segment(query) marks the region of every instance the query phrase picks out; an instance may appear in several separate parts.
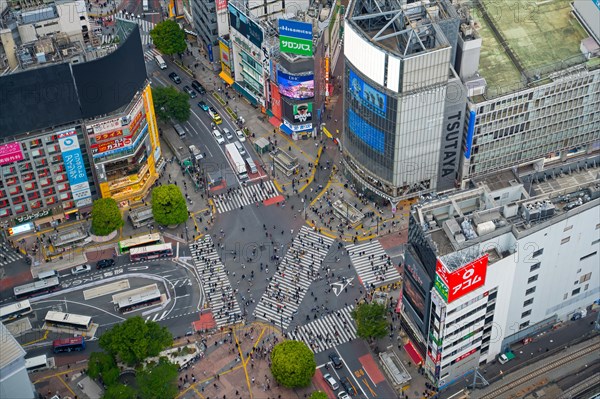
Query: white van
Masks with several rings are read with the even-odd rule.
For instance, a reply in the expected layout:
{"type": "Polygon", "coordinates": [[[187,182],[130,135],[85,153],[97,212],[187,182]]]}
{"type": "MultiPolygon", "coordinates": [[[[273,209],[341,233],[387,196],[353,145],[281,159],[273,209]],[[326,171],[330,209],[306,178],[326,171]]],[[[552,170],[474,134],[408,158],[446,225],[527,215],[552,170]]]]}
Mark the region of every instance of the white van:
{"type": "Polygon", "coordinates": [[[37,278],[40,280],[43,280],[54,277],[59,277],[59,276],[56,270],[51,270],[43,272],[42,272],[38,274],[37,278]]]}
{"type": "Polygon", "coordinates": [[[155,55],[155,57],[154,57],[157,64],[161,70],[167,69],[167,65],[163,58],[159,55],[155,55]]]}
{"type": "Polygon", "coordinates": [[[246,158],[246,163],[251,174],[252,173],[258,173],[257,167],[251,157],[247,157],[249,158],[246,158]]]}
{"type": "Polygon", "coordinates": [[[236,141],[234,142],[235,146],[240,154],[241,155],[245,155],[246,153],[244,146],[238,141],[236,141]]]}

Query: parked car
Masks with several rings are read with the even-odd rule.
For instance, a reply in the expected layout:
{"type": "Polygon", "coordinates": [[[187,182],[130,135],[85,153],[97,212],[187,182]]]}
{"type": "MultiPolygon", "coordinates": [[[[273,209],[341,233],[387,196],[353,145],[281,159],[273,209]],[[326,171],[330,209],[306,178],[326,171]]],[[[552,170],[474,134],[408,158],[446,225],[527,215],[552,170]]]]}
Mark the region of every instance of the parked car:
{"type": "Polygon", "coordinates": [[[511,360],[515,358],[515,356],[512,351],[507,351],[507,352],[500,354],[497,358],[497,359],[500,364],[504,364],[511,360]]]}
{"type": "Polygon", "coordinates": [[[338,389],[339,387],[339,386],[336,380],[329,374],[324,374],[326,375],[323,375],[324,380],[327,382],[334,391],[338,389]]]}
{"type": "Polygon", "coordinates": [[[245,134],[240,130],[236,130],[235,133],[240,142],[245,142],[246,140],[245,134]]]}
{"type": "Polygon", "coordinates": [[[188,86],[187,85],[183,87],[183,91],[189,95],[192,99],[197,97],[197,95],[195,91],[188,86]]]}
{"type": "Polygon", "coordinates": [[[181,83],[181,79],[176,72],[171,72],[168,76],[174,83],[179,84],[181,83]]]}
{"type": "Polygon", "coordinates": [[[82,265],[80,265],[75,267],[71,269],[71,274],[74,275],[78,275],[84,273],[90,272],[92,268],[91,267],[90,265],[86,264],[82,265]]]}
{"type": "Polygon", "coordinates": [[[353,386],[348,377],[345,377],[340,379],[340,383],[342,387],[348,394],[352,395],[356,394],[356,391],[353,386]]]}
{"type": "Polygon", "coordinates": [[[198,105],[202,110],[207,112],[209,110],[209,106],[203,101],[200,101],[199,100],[198,105]]]}
{"type": "Polygon", "coordinates": [[[98,261],[96,265],[96,269],[102,269],[114,266],[115,264],[115,263],[114,259],[104,259],[99,261],[98,261]]]}
{"type": "Polygon", "coordinates": [[[331,361],[335,369],[339,369],[343,367],[343,365],[339,356],[334,352],[333,352],[329,354],[329,358],[331,361]]]}
{"type": "Polygon", "coordinates": [[[224,138],[219,131],[215,129],[214,131],[213,129],[213,134],[218,144],[222,144],[225,143],[225,139],[224,138]]]}
{"type": "Polygon", "coordinates": [[[341,391],[338,395],[338,398],[341,399],[351,399],[351,398],[345,391],[341,391]]]}
{"type": "Polygon", "coordinates": [[[193,80],[191,84],[194,89],[201,95],[207,94],[205,89],[197,80],[193,80]]]}
{"type": "Polygon", "coordinates": [[[225,127],[224,126],[223,131],[227,139],[233,139],[233,136],[231,132],[228,128],[225,127]]]}

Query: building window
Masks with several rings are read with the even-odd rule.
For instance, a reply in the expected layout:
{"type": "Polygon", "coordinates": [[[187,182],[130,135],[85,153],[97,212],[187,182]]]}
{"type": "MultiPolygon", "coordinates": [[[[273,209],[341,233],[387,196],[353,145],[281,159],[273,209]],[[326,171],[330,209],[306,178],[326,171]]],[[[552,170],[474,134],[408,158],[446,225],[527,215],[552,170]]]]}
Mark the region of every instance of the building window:
{"type": "Polygon", "coordinates": [[[537,263],[531,266],[530,268],[530,272],[532,272],[540,268],[541,263],[539,262],[537,262],[537,263]]]}
{"type": "Polygon", "coordinates": [[[521,318],[524,318],[531,315],[531,310],[528,310],[526,311],[521,314],[521,318]]]}
{"type": "Polygon", "coordinates": [[[531,298],[527,300],[523,303],[523,307],[524,307],[528,306],[532,304],[534,300],[535,299],[531,298]]]}
{"type": "Polygon", "coordinates": [[[523,329],[529,326],[530,322],[528,321],[526,322],[525,322],[519,325],[519,329],[523,329]]]}
{"type": "Polygon", "coordinates": [[[581,276],[579,282],[580,283],[582,283],[590,280],[591,278],[592,272],[590,272],[586,274],[581,276]]]}
{"type": "Polygon", "coordinates": [[[537,281],[538,277],[538,275],[535,275],[533,276],[528,279],[528,283],[531,283],[537,281]]]}
{"type": "Polygon", "coordinates": [[[569,225],[571,226],[567,226],[562,230],[565,232],[571,230],[573,227],[573,225],[569,225]]]}
{"type": "Polygon", "coordinates": [[[529,295],[534,293],[536,291],[536,287],[532,287],[528,289],[527,288],[525,295],[529,295]]]}
{"type": "Polygon", "coordinates": [[[561,245],[569,242],[570,240],[570,235],[569,237],[563,238],[561,241],[561,245]]]}
{"type": "Polygon", "coordinates": [[[563,300],[566,300],[568,297],[568,293],[565,293],[563,297],[563,300]]]}
{"type": "Polygon", "coordinates": [[[592,246],[594,246],[600,243],[600,239],[596,239],[598,240],[594,240],[592,243],[592,246]]]}
{"type": "Polygon", "coordinates": [[[589,284],[585,284],[584,289],[584,291],[587,291],[589,287],[589,284]]]}
{"type": "Polygon", "coordinates": [[[533,251],[532,257],[536,257],[542,255],[544,250],[543,248],[538,250],[534,252],[533,251]]]}
{"type": "Polygon", "coordinates": [[[597,251],[595,251],[591,253],[584,256],[580,258],[580,261],[582,261],[591,257],[595,256],[597,253],[597,251]]]}
{"type": "Polygon", "coordinates": [[[574,296],[580,293],[581,289],[582,288],[578,288],[574,290],[573,290],[571,294],[573,296],[574,296]]]}

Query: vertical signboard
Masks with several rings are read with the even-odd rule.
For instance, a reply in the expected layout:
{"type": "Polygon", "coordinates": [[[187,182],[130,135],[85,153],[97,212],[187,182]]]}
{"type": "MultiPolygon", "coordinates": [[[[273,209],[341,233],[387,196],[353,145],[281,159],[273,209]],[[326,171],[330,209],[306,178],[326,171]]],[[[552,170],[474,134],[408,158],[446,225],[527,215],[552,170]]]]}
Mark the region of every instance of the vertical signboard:
{"type": "Polygon", "coordinates": [[[274,116],[279,119],[281,120],[282,118],[282,102],[278,87],[275,83],[272,82],[270,83],[271,87],[271,110],[274,116]]]}
{"type": "Polygon", "coordinates": [[[91,192],[89,186],[89,180],[86,172],[84,163],[76,132],[75,130],[67,130],[57,134],[62,156],[71,190],[76,206],[79,207],[91,204],[91,192]]]}
{"type": "Polygon", "coordinates": [[[312,24],[308,23],[282,19],[279,19],[279,35],[280,51],[284,53],[291,53],[306,56],[313,56],[312,28],[312,24]]]}
{"type": "Polygon", "coordinates": [[[434,286],[438,292],[447,303],[449,303],[484,285],[487,269],[489,254],[484,255],[453,272],[450,272],[438,257],[436,267],[436,277],[434,286]]]}

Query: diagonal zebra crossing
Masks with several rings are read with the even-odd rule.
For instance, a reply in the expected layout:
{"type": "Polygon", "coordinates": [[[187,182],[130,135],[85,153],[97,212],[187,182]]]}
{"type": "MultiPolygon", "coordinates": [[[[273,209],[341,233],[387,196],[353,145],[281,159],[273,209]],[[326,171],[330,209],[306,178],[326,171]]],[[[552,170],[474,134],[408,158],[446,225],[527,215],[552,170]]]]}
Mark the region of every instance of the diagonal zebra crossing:
{"type": "Polygon", "coordinates": [[[231,286],[223,264],[216,250],[216,247],[210,236],[206,236],[190,245],[191,254],[196,268],[200,277],[205,295],[213,314],[217,327],[220,327],[235,323],[241,320],[242,316],[239,304],[235,296],[235,292],[231,286]]]}
{"type": "Polygon", "coordinates": [[[0,247],[0,266],[8,265],[9,264],[23,258],[23,255],[8,247],[4,245],[6,244],[1,244],[0,247]]]}
{"type": "Polygon", "coordinates": [[[222,213],[260,202],[266,199],[278,196],[279,194],[272,181],[268,180],[255,184],[243,186],[239,186],[229,193],[222,193],[214,196],[213,199],[218,213],[222,213]]]}
{"type": "Polygon", "coordinates": [[[160,55],[162,56],[160,52],[158,50],[154,49],[149,49],[144,52],[144,57],[146,62],[150,62],[154,60],[154,58],[156,55],[160,55]]]}
{"type": "Polygon", "coordinates": [[[392,263],[391,260],[379,242],[375,240],[371,242],[367,242],[355,245],[352,244],[346,245],[352,263],[362,284],[368,288],[373,288],[395,282],[400,280],[400,275],[392,263]]]}
{"type": "Polygon", "coordinates": [[[321,269],[323,260],[326,256],[334,240],[319,234],[306,226],[302,226],[301,230],[294,238],[288,251],[277,268],[274,276],[269,283],[265,292],[261,298],[253,313],[254,317],[271,323],[284,329],[288,327],[299,307],[309,287],[321,269]]]}
{"type": "Polygon", "coordinates": [[[314,353],[318,353],[339,345],[353,340],[357,338],[357,332],[354,320],[351,315],[354,305],[351,305],[339,310],[334,311],[329,314],[304,325],[298,326],[286,334],[287,338],[304,342],[314,353]]]}

